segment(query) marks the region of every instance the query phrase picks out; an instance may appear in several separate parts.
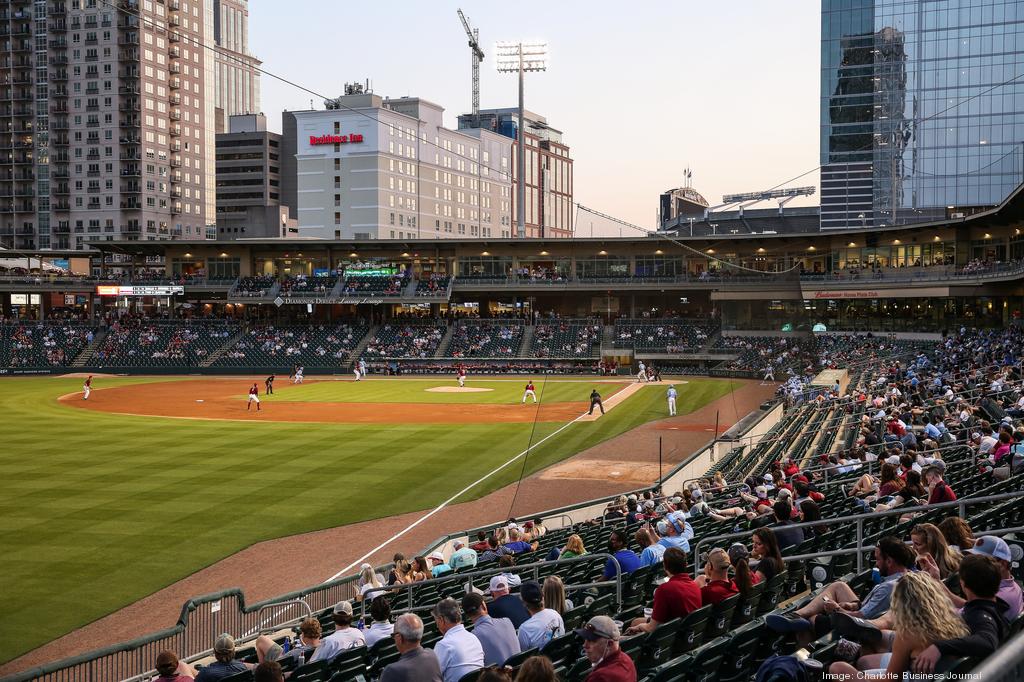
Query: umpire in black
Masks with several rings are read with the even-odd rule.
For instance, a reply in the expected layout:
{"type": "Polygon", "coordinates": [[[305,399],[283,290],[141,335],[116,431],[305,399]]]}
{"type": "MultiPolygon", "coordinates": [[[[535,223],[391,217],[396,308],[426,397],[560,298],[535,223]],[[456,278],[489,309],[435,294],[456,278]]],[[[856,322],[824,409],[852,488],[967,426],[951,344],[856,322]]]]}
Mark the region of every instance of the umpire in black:
{"type": "Polygon", "coordinates": [[[590,395],[590,408],[588,414],[592,415],[594,410],[595,406],[599,407],[602,415],[605,414],[602,402],[601,397],[595,387],[590,395]]]}

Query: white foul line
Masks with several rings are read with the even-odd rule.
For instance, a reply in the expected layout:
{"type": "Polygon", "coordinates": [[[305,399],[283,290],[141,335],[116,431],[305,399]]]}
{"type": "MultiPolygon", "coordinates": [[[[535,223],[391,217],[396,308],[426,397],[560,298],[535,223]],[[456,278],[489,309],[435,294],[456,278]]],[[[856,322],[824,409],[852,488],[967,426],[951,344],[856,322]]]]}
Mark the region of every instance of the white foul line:
{"type": "Polygon", "coordinates": [[[407,527],[333,575],[323,582],[329,582],[338,578],[373,555],[404,535],[414,528],[442,510],[456,499],[519,459],[525,456],[533,449],[582,419],[588,413],[584,412],[574,419],[530,446],[504,463],[467,486],[449,498],[407,527]]]}

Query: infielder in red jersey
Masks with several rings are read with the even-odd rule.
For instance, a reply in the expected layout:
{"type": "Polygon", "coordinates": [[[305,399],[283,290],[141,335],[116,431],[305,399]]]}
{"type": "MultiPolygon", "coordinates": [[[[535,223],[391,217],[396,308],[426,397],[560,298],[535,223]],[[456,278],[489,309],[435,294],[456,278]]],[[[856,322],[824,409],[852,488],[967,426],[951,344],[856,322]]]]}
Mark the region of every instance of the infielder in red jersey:
{"type": "Polygon", "coordinates": [[[83,400],[88,400],[91,392],[91,385],[93,376],[89,375],[83,385],[83,400]]]}
{"type": "Polygon", "coordinates": [[[254,401],[257,405],[257,411],[261,411],[260,400],[258,394],[258,386],[255,382],[249,390],[248,394],[248,398],[247,411],[251,408],[251,405],[254,401]]]}
{"type": "Polygon", "coordinates": [[[458,373],[457,371],[458,379],[458,383],[459,387],[464,387],[465,382],[467,373],[465,365],[460,364],[458,367],[458,373]]]}
{"type": "Polygon", "coordinates": [[[538,402],[533,383],[531,379],[526,386],[522,400],[522,404],[526,404],[527,397],[532,397],[534,403],[538,402]]]}

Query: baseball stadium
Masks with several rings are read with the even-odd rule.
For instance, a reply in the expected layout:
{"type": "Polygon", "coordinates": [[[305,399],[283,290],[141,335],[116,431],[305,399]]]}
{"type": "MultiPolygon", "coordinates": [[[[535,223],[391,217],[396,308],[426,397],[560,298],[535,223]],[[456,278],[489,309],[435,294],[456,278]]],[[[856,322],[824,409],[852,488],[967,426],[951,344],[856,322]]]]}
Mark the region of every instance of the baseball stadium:
{"type": "MultiPolygon", "coordinates": [[[[1021,625],[1024,403],[1020,318],[1024,297],[1024,198],[1015,194],[993,210],[927,224],[807,233],[781,212],[760,222],[740,214],[733,230],[678,230],[635,238],[551,240],[386,240],[92,241],[87,251],[6,250],[0,280],[0,412],[6,425],[0,458],[5,610],[0,626],[0,675],[12,680],[151,680],[171,669],[237,666],[232,680],[251,680],[255,664],[277,659],[293,681],[375,680],[402,656],[409,613],[423,620],[422,646],[443,651],[457,611],[472,633],[484,630],[477,617],[555,614],[556,625],[538,642],[522,627],[505,667],[550,666],[561,680],[582,680],[591,670],[588,634],[615,623],[614,639],[645,680],[748,680],[772,656],[807,658],[826,668],[867,654],[899,628],[909,589],[946,594],[957,606],[994,598],[1004,644],[984,650],[940,646],[932,669],[938,677],[991,679],[1021,625]],[[695,583],[696,601],[665,602],[666,588],[695,583]],[[922,584],[890,580],[912,569],[922,584]]],[[[471,665],[455,679],[474,680],[485,673],[471,665]]]]}

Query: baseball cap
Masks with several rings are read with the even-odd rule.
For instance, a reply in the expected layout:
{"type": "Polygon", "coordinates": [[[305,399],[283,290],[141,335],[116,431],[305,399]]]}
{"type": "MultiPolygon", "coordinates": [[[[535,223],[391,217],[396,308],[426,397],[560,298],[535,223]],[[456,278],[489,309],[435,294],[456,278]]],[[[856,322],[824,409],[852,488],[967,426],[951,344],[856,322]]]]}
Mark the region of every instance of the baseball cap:
{"type": "Polygon", "coordinates": [[[498,575],[491,578],[489,584],[489,592],[508,590],[509,587],[507,578],[502,575],[498,575]]]}
{"type": "Polygon", "coordinates": [[[656,528],[659,535],[663,536],[667,536],[669,533],[669,524],[666,520],[662,520],[657,522],[656,528]]]}
{"type": "Polygon", "coordinates": [[[900,465],[900,457],[897,455],[893,455],[885,459],[886,463],[894,465],[900,465]]]}
{"type": "Polygon", "coordinates": [[[444,561],[444,557],[442,553],[438,551],[435,551],[428,555],[427,559],[439,561],[443,563],[444,561]]]}
{"type": "Polygon", "coordinates": [[[586,640],[591,641],[602,638],[617,641],[620,639],[620,632],[619,628],[609,616],[598,615],[590,619],[584,627],[575,630],[575,633],[580,637],[586,640]]]}
{"type": "Polygon", "coordinates": [[[343,615],[353,616],[353,609],[352,604],[348,601],[341,601],[335,605],[333,613],[338,615],[345,614],[343,615]]]}
{"type": "Polygon", "coordinates": [[[214,651],[218,653],[232,653],[235,649],[235,640],[229,633],[223,633],[216,638],[214,645],[214,651]]]}
{"type": "Polygon", "coordinates": [[[712,550],[708,557],[708,561],[714,570],[722,570],[731,567],[731,560],[726,550],[718,548],[719,549],[712,550]]]}
{"type": "Polygon", "coordinates": [[[995,536],[987,535],[976,539],[974,547],[968,551],[972,553],[987,555],[1005,561],[1011,561],[1012,559],[1009,547],[1005,541],[1000,538],[995,536]]]}
{"type": "Polygon", "coordinates": [[[649,509],[654,509],[656,505],[654,501],[652,500],[646,500],[644,503],[644,508],[649,509]]]}
{"type": "Polygon", "coordinates": [[[769,473],[765,473],[762,477],[764,481],[769,482],[769,483],[773,481],[773,476],[769,473]]]}
{"type": "Polygon", "coordinates": [[[734,564],[742,560],[749,558],[749,549],[742,543],[736,542],[729,547],[728,554],[731,562],[734,564]]]}
{"type": "Polygon", "coordinates": [[[696,488],[694,489],[693,489],[691,494],[692,494],[693,499],[701,499],[703,495],[702,491],[700,488],[696,488]]]}
{"type": "Polygon", "coordinates": [[[520,587],[520,596],[523,602],[530,604],[540,604],[543,602],[542,587],[537,581],[524,581],[520,587]]]}
{"type": "Polygon", "coordinates": [[[463,542],[459,540],[456,540],[453,542],[453,546],[455,549],[459,549],[465,546],[463,542]]]}
{"type": "Polygon", "coordinates": [[[764,485],[760,485],[755,487],[755,494],[760,498],[767,498],[767,489],[764,485]]]}

